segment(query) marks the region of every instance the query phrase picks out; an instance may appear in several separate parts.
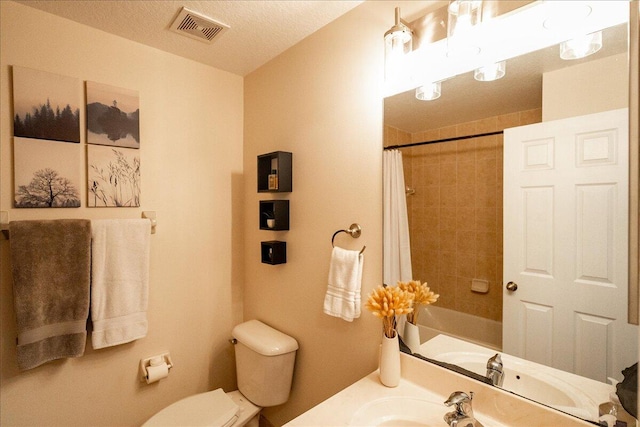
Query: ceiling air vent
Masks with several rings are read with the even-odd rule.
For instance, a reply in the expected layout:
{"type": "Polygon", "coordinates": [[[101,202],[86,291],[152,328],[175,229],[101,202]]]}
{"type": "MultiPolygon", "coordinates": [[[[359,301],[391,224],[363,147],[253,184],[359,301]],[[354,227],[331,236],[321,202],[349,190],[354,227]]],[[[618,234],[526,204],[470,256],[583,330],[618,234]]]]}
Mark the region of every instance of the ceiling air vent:
{"type": "Polygon", "coordinates": [[[219,22],[183,7],[177,17],[171,25],[170,29],[175,32],[201,41],[210,43],[231,27],[227,25],[219,22]]]}

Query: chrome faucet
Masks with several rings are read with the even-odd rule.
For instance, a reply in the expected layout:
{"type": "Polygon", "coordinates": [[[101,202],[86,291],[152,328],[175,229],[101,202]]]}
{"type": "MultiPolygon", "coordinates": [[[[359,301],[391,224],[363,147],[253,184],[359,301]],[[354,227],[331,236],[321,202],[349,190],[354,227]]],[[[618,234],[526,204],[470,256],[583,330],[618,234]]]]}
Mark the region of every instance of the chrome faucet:
{"type": "Polygon", "coordinates": [[[488,360],[486,367],[487,369],[486,373],[486,377],[491,381],[494,386],[502,387],[504,380],[504,376],[503,365],[500,354],[497,354],[488,360]]]}
{"type": "Polygon", "coordinates": [[[460,390],[452,393],[444,403],[447,406],[455,405],[455,410],[444,415],[444,421],[451,427],[484,427],[480,422],[476,420],[474,416],[471,402],[473,397],[473,392],[470,392],[470,396],[460,390]]]}

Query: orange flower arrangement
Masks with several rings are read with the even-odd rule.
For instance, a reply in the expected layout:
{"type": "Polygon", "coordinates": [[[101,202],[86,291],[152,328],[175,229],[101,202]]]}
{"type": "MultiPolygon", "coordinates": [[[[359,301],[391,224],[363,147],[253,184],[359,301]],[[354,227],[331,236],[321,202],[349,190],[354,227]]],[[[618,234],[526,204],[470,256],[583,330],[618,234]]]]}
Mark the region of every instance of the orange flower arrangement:
{"type": "Polygon", "coordinates": [[[390,287],[382,285],[372,291],[369,295],[365,307],[371,311],[377,317],[382,319],[383,323],[383,331],[386,337],[391,338],[395,337],[396,320],[396,316],[413,312],[412,302],[414,297],[412,293],[405,291],[398,287],[390,287]]]}
{"type": "Polygon", "coordinates": [[[412,306],[413,310],[407,314],[407,321],[413,324],[417,324],[418,317],[420,310],[420,306],[435,303],[440,296],[431,291],[426,282],[422,283],[417,280],[407,282],[398,282],[397,287],[413,295],[412,302],[412,306]]]}

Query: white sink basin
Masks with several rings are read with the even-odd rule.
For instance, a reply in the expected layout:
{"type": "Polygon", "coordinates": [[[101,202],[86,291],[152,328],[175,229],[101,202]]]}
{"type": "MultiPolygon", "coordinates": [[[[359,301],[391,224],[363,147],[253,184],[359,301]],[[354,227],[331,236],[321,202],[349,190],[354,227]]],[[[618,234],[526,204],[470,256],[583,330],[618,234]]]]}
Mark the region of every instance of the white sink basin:
{"type": "MultiPolygon", "coordinates": [[[[507,359],[503,356],[504,370],[504,383],[502,388],[527,397],[540,403],[559,408],[579,408],[593,404],[579,389],[532,366],[507,359]]],[[[463,368],[481,375],[485,375],[486,371],[487,356],[483,354],[470,352],[452,352],[438,354],[435,359],[448,363],[454,364],[463,368]]]]}
{"type": "Polygon", "coordinates": [[[443,416],[449,409],[442,403],[423,399],[407,397],[396,397],[379,398],[360,407],[354,415],[350,423],[351,426],[391,427],[392,426],[415,427],[441,427],[445,424],[443,420],[443,416]]]}
{"type": "MultiPolygon", "coordinates": [[[[598,404],[608,400],[608,395],[615,389],[610,385],[559,370],[537,363],[506,354],[501,353],[504,372],[504,380],[503,389],[587,420],[598,420],[598,404]]],[[[486,364],[489,358],[495,355],[498,351],[467,342],[441,334],[427,341],[421,345],[420,353],[426,357],[459,366],[482,376],[486,375],[486,364]]]]}

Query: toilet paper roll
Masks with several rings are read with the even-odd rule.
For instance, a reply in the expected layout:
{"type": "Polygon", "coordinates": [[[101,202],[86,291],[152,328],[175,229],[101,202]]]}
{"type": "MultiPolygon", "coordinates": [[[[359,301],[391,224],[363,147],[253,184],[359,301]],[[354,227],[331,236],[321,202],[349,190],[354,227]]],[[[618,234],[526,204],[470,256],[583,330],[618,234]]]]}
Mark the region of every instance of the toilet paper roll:
{"type": "Polygon", "coordinates": [[[156,366],[150,366],[146,367],[147,374],[146,379],[147,384],[155,382],[167,377],[169,372],[168,366],[165,362],[160,365],[156,366]]]}

